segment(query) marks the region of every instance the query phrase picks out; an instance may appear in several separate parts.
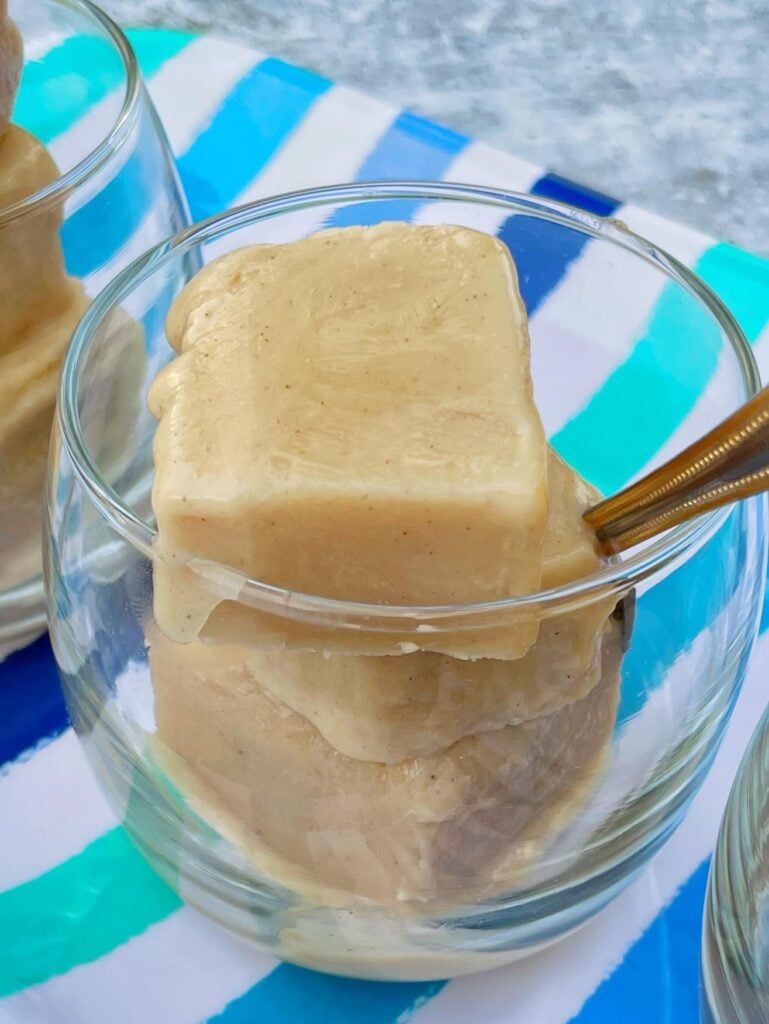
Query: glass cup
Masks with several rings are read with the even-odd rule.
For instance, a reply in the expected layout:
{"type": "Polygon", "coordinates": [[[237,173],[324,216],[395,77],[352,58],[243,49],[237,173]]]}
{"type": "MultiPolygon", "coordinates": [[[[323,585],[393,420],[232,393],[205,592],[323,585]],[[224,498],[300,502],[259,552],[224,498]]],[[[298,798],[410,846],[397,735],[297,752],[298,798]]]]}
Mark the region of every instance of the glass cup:
{"type": "Polygon", "coordinates": [[[152,865],[184,898],[237,933],[284,959],[347,975],[396,979],[445,977],[503,964],[575,930],[620,891],[673,831],[712,760],[740,685],[752,644],[763,586],[765,513],[761,498],[697,519],[584,577],[534,594],[486,604],[401,608],[295,592],[246,577],[234,566],[193,559],[169,564],[158,548],[151,499],[155,421],[145,405],[148,384],[173,355],[163,328],[170,305],[199,264],[251,242],[292,242],[326,225],[404,220],[463,225],[502,236],[514,254],[530,321],[535,397],[550,437],[588,481],[618,487],[647,435],[682,447],[739,405],[759,387],[755,364],[741,331],[716,297],[691,272],[619,224],[547,200],[468,186],[421,183],[344,185],[270,199],[205,221],[146,254],[114,280],[85,313],[65,362],[49,478],[47,586],[51,634],[72,720],[111,803],[152,865]],[[625,389],[620,420],[609,416],[580,435],[579,399],[611,381],[625,389]],[[198,617],[194,635],[171,640],[156,602],[172,572],[183,611],[198,617]],[[128,320],[142,327],[148,359],[140,382],[121,372],[120,337],[128,320]],[[543,283],[564,260],[572,267],[543,302],[543,283]],[[121,444],[103,447],[104,429],[119,413],[121,444]],[[717,386],[703,389],[701,352],[708,353],[717,386]],[[526,654],[512,649],[524,634],[536,641],[526,654]]]}
{"type": "MultiPolygon", "coordinates": [[[[0,657],[30,641],[46,627],[41,552],[43,485],[59,363],[74,326],[88,303],[112,277],[145,250],[190,222],[167,140],[142,82],[132,48],[119,28],[89,0],[10,0],[9,11],[24,39],[25,64],[10,127],[3,133],[0,154],[0,290],[4,321],[0,328],[0,463],[4,468],[0,491],[0,657]]],[[[143,349],[134,345],[134,378],[142,376],[143,349]]]]}
{"type": "Polygon", "coordinates": [[[710,871],[703,926],[702,965],[702,1019],[709,1024],[764,1024],[769,1018],[769,847],[769,715],[767,711],[755,732],[738,771],[727,805],[710,871]]]}

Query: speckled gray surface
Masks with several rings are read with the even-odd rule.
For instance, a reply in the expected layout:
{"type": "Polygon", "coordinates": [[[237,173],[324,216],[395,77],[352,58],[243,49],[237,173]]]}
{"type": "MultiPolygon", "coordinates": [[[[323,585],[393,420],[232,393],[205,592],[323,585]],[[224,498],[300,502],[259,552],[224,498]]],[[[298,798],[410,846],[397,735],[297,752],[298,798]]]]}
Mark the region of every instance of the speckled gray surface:
{"type": "Polygon", "coordinates": [[[368,91],[572,177],[769,256],[769,5],[765,0],[539,0],[527,3],[514,0],[102,0],[103,6],[125,24],[174,23],[236,34],[262,49],[368,91]]]}

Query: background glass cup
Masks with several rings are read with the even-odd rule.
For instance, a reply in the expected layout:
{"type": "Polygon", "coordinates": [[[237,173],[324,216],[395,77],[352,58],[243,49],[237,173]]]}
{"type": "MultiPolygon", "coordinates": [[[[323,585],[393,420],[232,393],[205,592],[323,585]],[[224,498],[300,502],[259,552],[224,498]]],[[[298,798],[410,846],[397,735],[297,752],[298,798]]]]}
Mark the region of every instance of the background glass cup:
{"type": "MultiPolygon", "coordinates": [[[[621,226],[547,200],[466,186],[396,183],[342,186],[270,199],[200,224],[150,252],[121,274],[95,301],[78,328],[63,374],[49,485],[47,586],[51,634],[73,722],[107,795],[151,864],[189,901],[241,935],[284,958],[340,973],[389,978],[444,977],[508,962],[564,935],[594,914],[622,889],[674,829],[712,760],[741,682],[754,635],[764,576],[765,505],[762,497],[684,525],[588,578],[547,592],[487,605],[424,608],[365,605],[288,592],[205,562],[183,567],[200,590],[228,599],[206,622],[203,643],[173,644],[161,635],[153,619],[154,520],[150,501],[154,420],[146,408],[146,387],[173,355],[163,331],[168,308],[197,265],[247,243],[293,241],[324,226],[404,219],[464,225],[503,235],[514,253],[529,312],[535,397],[550,435],[586,380],[606,380],[638,337],[625,300],[629,288],[665,297],[644,325],[640,357],[622,364],[637,401],[625,402],[622,421],[608,420],[567,453],[587,479],[621,485],[609,438],[659,432],[659,401],[690,396],[697,415],[667,423],[664,440],[681,448],[741,403],[759,387],[755,364],[740,330],[713,294],[692,273],[621,226]],[[600,669],[590,677],[545,663],[526,699],[546,685],[552,700],[528,707],[523,724],[487,733],[470,749],[477,765],[497,743],[469,791],[470,812],[456,800],[454,746],[435,759],[374,766],[349,746],[371,722],[369,701],[391,691],[370,684],[367,661],[348,652],[468,633],[493,642],[533,616],[541,620],[540,637],[566,635],[582,621],[605,622],[600,669]],[[138,387],[124,386],[119,357],[104,373],[104,354],[116,351],[127,319],[143,327],[148,359],[138,387]],[[555,303],[539,305],[536,292],[553,258],[577,252],[589,240],[589,257],[560,286],[555,303]],[[314,728],[295,709],[309,686],[311,699],[337,707],[314,728]],[[433,802],[438,782],[447,784],[453,810],[441,822],[433,802]],[[102,450],[103,430],[118,411],[121,446],[102,450]],[[702,350],[713,357],[718,386],[702,390],[702,350]],[[621,595],[635,599],[635,616],[606,619],[621,595]],[[341,716],[351,716],[344,754],[334,745],[341,716]],[[621,625],[631,640],[619,670],[621,625]],[[281,649],[285,645],[337,653],[316,655],[281,649]],[[430,775],[423,792],[408,780],[430,775]]],[[[379,658],[404,701],[418,688],[423,717],[382,709],[397,739],[419,744],[438,720],[444,729],[460,714],[466,662],[446,658],[431,683],[423,674],[409,691],[403,674],[419,655],[379,658]],[[460,711],[441,716],[459,692],[460,711]]],[[[489,699],[507,700],[511,686],[503,684],[489,699]]]]}
{"type": "Polygon", "coordinates": [[[727,805],[710,871],[703,926],[702,967],[702,1016],[705,1024],[761,1024],[769,1020],[769,712],[766,712],[755,732],[738,771],[727,805]]]}
{"type": "Polygon", "coordinates": [[[44,469],[56,384],[56,363],[84,306],[121,269],[149,247],[188,224],[188,213],[167,140],[141,80],[132,48],[119,28],[89,0],[10,0],[9,11],[25,38],[25,67],[11,122],[35,135],[46,145],[58,168],[31,194],[0,207],[0,285],[4,292],[4,332],[0,332],[0,379],[5,387],[0,418],[0,461],[4,468],[0,491],[0,657],[25,644],[45,628],[45,612],[40,551],[44,469]],[[10,300],[28,288],[37,304],[33,321],[13,320],[15,308],[10,300]],[[55,331],[55,343],[42,355],[55,331]],[[30,381],[40,384],[33,396],[30,381]]]}

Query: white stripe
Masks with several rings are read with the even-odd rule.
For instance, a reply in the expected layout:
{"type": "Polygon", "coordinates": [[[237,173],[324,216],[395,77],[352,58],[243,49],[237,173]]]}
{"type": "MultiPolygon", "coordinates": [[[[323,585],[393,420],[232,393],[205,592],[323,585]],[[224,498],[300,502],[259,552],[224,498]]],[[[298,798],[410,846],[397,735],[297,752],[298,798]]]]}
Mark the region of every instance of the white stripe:
{"type": "MultiPolygon", "coordinates": [[[[526,192],[541,175],[542,171],[534,165],[493,149],[483,143],[471,143],[457,155],[445,172],[442,180],[511,191],[526,192]]],[[[414,219],[415,223],[426,224],[440,224],[448,221],[491,234],[495,234],[511,213],[506,208],[471,203],[453,204],[449,207],[446,203],[435,202],[427,204],[419,209],[414,219]]]]}
{"type": "Polygon", "coordinates": [[[444,180],[458,183],[483,186],[509,191],[526,192],[544,172],[536,165],[507,153],[500,151],[480,142],[471,142],[454,159],[444,175],[444,180]]]}
{"type": "MultiPolygon", "coordinates": [[[[640,337],[664,288],[670,283],[666,275],[611,244],[597,240],[588,244],[554,291],[546,299],[531,319],[532,353],[532,372],[535,383],[542,381],[536,392],[540,411],[547,433],[551,436],[582,410],[620,364],[627,359],[640,337]]],[[[712,243],[703,235],[692,233],[678,247],[682,257],[691,263],[712,243]]],[[[657,231],[659,218],[640,216],[631,206],[618,210],[618,218],[631,220],[663,236],[661,243],[669,241],[664,231],[657,231]]]]}
{"type": "Polygon", "coordinates": [[[262,171],[239,195],[234,205],[250,202],[269,196],[291,191],[347,182],[352,179],[365,159],[390,126],[396,114],[392,106],[366,96],[352,89],[336,85],[319,98],[262,171]]]}
{"type": "Polygon", "coordinates": [[[94,1024],[195,1024],[215,1014],[265,976],[277,965],[277,961],[232,937],[186,906],[100,959],[0,1001],[0,1015],[7,1010],[11,1019],[29,1024],[49,1024],[52,1020],[94,1024]]]}
{"type": "Polygon", "coordinates": [[[206,36],[194,40],[172,58],[165,62],[149,81],[149,91],[166,129],[172,150],[178,155],[183,154],[208,125],[223,101],[244,75],[263,59],[264,55],[253,49],[232,41],[206,36]]]}
{"type": "MultiPolygon", "coordinates": [[[[398,115],[394,108],[341,86],[334,86],[318,100],[261,172],[238,196],[235,206],[293,188],[346,182],[355,178],[362,164],[398,115]]],[[[278,243],[298,240],[321,228],[333,211],[333,207],[293,211],[290,215],[263,222],[241,230],[234,239],[232,235],[214,241],[206,246],[205,259],[209,261],[237,246],[259,243],[278,243]]]]}
{"type": "Polygon", "coordinates": [[[574,938],[509,967],[454,981],[414,1016],[415,1024],[444,1024],[449,1020],[482,1019],[485,1024],[564,1024],[574,1016],[615,967],[712,850],[730,786],[747,742],[765,705],[766,662],[769,657],[769,634],[758,641],[741,695],[719,754],[684,822],[653,861],[652,867],[574,938]]]}
{"type": "Polygon", "coordinates": [[[51,51],[65,42],[70,36],[69,32],[64,32],[49,25],[41,24],[39,13],[31,11],[31,17],[22,9],[22,0],[17,5],[11,4],[9,15],[15,20],[24,40],[24,61],[40,61],[51,51]]]}
{"type": "Polygon", "coordinates": [[[0,822],[6,823],[11,841],[3,843],[0,861],[0,891],[19,885],[51,869],[79,852],[101,834],[115,826],[116,820],[100,791],[73,730],[69,729],[59,737],[35,750],[27,759],[14,763],[0,778],[0,822]]]}
{"type": "Polygon", "coordinates": [[[754,354],[758,363],[762,382],[765,384],[769,381],[769,325],[761,331],[753,345],[754,354]]]}
{"type": "Polygon", "coordinates": [[[672,255],[691,268],[699,255],[714,244],[714,239],[693,229],[668,220],[658,215],[639,208],[632,204],[625,204],[617,212],[614,219],[620,219],[633,231],[672,255]]]}

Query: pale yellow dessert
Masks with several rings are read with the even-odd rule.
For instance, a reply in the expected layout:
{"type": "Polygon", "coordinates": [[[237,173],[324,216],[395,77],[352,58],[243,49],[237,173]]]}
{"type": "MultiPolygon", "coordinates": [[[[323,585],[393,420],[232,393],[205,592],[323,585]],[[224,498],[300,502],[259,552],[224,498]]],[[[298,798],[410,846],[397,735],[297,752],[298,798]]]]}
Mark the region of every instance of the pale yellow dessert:
{"type": "MultiPolygon", "coordinates": [[[[0,352],[21,344],[30,344],[30,338],[24,332],[62,311],[71,300],[71,280],[65,270],[59,234],[62,222],[62,207],[60,201],[48,204],[42,203],[39,208],[8,222],[0,221],[0,301],[3,314],[0,324],[0,352]]],[[[9,125],[0,139],[0,212],[56,181],[59,175],[55,162],[46,149],[33,135],[14,125],[9,125]]]]}
{"type": "MultiPolygon", "coordinates": [[[[490,659],[468,660],[427,652],[395,656],[330,656],[312,651],[266,649],[242,644],[237,656],[260,685],[292,709],[306,716],[330,744],[348,756],[389,763],[442,750],[465,735],[518,723],[552,712],[586,695],[601,678],[601,627],[615,602],[597,602],[576,612],[551,616],[542,620],[537,641],[523,657],[514,661],[490,659]]],[[[551,450],[548,457],[549,514],[543,549],[542,587],[551,588],[596,571],[600,566],[595,537],[580,516],[598,497],[598,492],[587,484],[551,450]]]]}
{"type": "Polygon", "coordinates": [[[61,201],[38,200],[33,210],[12,211],[19,203],[55,182],[59,171],[47,150],[32,134],[7,122],[13,103],[22,61],[22,45],[16,26],[7,18],[6,3],[0,3],[0,311],[0,514],[0,591],[38,576],[41,570],[41,524],[44,475],[59,366],[71,333],[87,304],[82,286],[66,273],[59,235],[63,215],[61,201]]]}
{"type": "Polygon", "coordinates": [[[269,695],[252,675],[242,650],[201,643],[175,644],[158,633],[149,640],[158,738],[182,763],[167,762],[195,807],[249,854],[265,877],[293,889],[299,897],[319,905],[369,899],[397,906],[415,901],[462,902],[504,891],[519,883],[563,824],[580,808],[600,769],[614,722],[618,691],[619,635],[615,626],[605,632],[602,680],[586,696],[531,722],[466,736],[439,753],[388,764],[348,757],[326,741],[309,721],[269,695]]]}
{"type": "MultiPolygon", "coordinates": [[[[178,641],[196,636],[218,599],[192,601],[190,579],[179,581],[172,561],[190,555],[231,566],[250,577],[306,593],[364,602],[437,605],[496,600],[538,589],[541,580],[542,542],[547,512],[544,433],[532,397],[526,317],[509,251],[494,238],[464,228],[384,225],[323,232],[290,245],[255,246],[225,255],[201,271],[175,302],[168,320],[168,338],[179,355],[151,387],[150,405],[160,421],[156,436],[153,502],[159,528],[161,557],[155,570],[155,611],[160,626],[178,641]]],[[[534,641],[536,623],[508,629],[508,655],[518,656],[534,641]]]]}
{"type": "Polygon", "coordinates": [[[154,570],[156,623],[147,628],[158,744],[162,763],[197,811],[248,855],[266,880],[290,889],[301,909],[382,905],[407,917],[507,892],[523,884],[582,806],[604,763],[616,712],[622,641],[610,598],[548,610],[539,599],[524,615],[465,629],[461,620],[448,630],[346,630],[263,613],[216,563],[280,587],[374,604],[425,602],[447,605],[492,600],[554,588],[598,571],[602,557],[581,513],[599,496],[546,445],[532,394],[526,321],[509,252],[495,240],[464,228],[388,225],[324,232],[292,245],[251,247],[214,262],[190,283],[171,309],[167,332],[178,355],[152,385],[149,404],[158,417],[153,500],[159,531],[154,570]]]}

